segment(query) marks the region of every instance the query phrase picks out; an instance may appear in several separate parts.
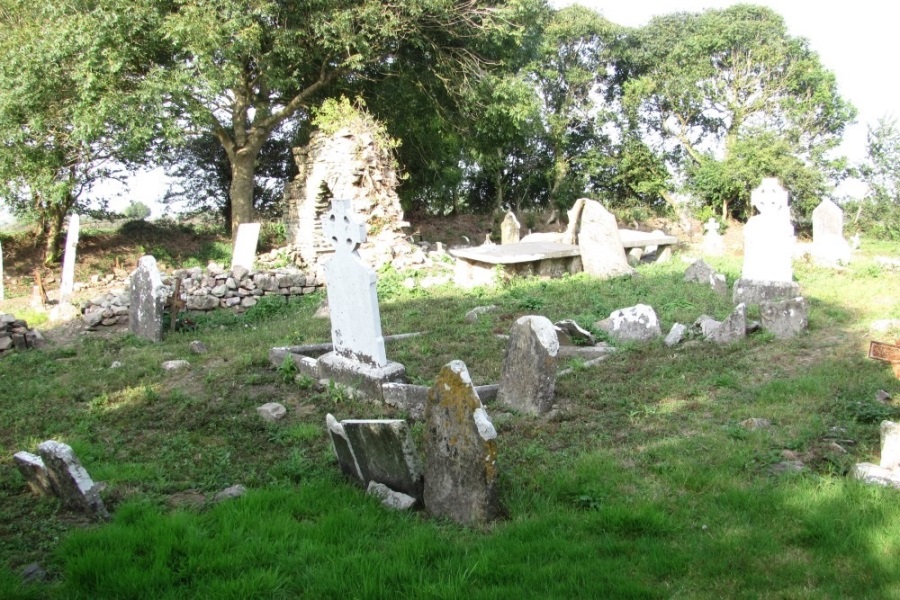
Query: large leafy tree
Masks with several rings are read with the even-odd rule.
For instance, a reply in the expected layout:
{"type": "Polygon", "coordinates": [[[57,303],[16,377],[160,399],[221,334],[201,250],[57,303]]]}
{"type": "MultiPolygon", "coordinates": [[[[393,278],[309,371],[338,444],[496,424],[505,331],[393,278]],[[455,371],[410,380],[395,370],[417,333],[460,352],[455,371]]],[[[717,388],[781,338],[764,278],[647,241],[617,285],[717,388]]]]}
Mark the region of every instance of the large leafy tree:
{"type": "Polygon", "coordinates": [[[867,149],[867,156],[859,168],[860,178],[867,184],[868,188],[865,198],[855,203],[855,221],[863,228],[875,236],[890,239],[900,239],[900,126],[894,117],[882,117],[875,125],[868,128],[867,149]]]}
{"type": "Polygon", "coordinates": [[[673,174],[690,184],[692,174],[701,173],[706,177],[700,189],[708,193],[713,186],[724,213],[748,214],[749,191],[758,183],[742,179],[740,191],[734,185],[736,180],[730,176],[738,158],[756,156],[747,148],[773,135],[786,151],[770,165],[768,175],[781,176],[796,168],[798,159],[806,168],[830,170],[826,154],[839,143],[844,128],[854,117],[854,109],[839,95],[834,76],[823,65],[804,39],[788,35],[783,19],[770,9],[749,5],[738,5],[721,10],[708,10],[701,13],[678,13],[655,18],[647,26],[630,32],[620,48],[616,71],[619,87],[630,122],[659,156],[667,162],[673,174]],[[715,172],[727,176],[716,184],[711,180],[715,172]],[[718,168],[709,163],[716,161],[722,163],[718,168]]]}
{"type": "Polygon", "coordinates": [[[164,106],[170,108],[176,118],[190,123],[195,133],[209,132],[219,140],[229,160],[231,171],[230,197],[233,227],[253,219],[253,191],[258,155],[271,135],[290,119],[308,117],[309,110],[328,95],[357,80],[377,78],[411,50],[425,56],[447,86],[464,86],[475,74],[481,63],[478,56],[470,50],[471,40],[507,27],[506,13],[493,3],[479,0],[407,0],[401,3],[384,0],[329,0],[294,2],[275,0],[177,0],[164,25],[165,36],[176,47],[176,64],[159,72],[155,82],[164,106]]]}
{"type": "Polygon", "coordinates": [[[114,0],[63,0],[56,2],[33,2],[25,0],[0,0],[0,27],[5,33],[0,39],[0,198],[21,218],[32,221],[45,241],[45,262],[52,263],[59,259],[62,226],[68,213],[85,202],[86,193],[98,181],[114,174],[121,161],[140,160],[150,140],[158,135],[154,118],[138,108],[143,104],[138,83],[146,65],[159,60],[158,47],[147,41],[157,29],[156,12],[130,7],[128,19],[121,18],[126,6],[114,0]]]}

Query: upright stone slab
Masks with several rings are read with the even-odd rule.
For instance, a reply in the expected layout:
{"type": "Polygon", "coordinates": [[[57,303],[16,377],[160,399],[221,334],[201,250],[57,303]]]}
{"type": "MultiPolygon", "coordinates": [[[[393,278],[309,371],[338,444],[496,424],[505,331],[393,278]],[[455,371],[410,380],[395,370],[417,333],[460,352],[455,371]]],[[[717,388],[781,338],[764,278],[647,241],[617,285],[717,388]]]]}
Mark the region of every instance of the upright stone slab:
{"type": "Polygon", "coordinates": [[[725,250],[723,237],[718,232],[720,225],[717,220],[711,217],[704,225],[705,233],[703,240],[702,251],[705,256],[722,256],[725,250]]]}
{"type": "Polygon", "coordinates": [[[90,476],[80,463],[70,446],[50,439],[40,444],[38,450],[46,468],[53,489],[65,506],[76,510],[80,510],[98,519],[108,519],[109,515],[90,476]]]}
{"type": "Polygon", "coordinates": [[[813,236],[812,255],[815,262],[825,266],[835,266],[849,264],[852,252],[850,246],[843,236],[843,212],[841,208],[829,199],[824,199],[812,212],[813,236]]]}
{"type": "Polygon", "coordinates": [[[519,243],[520,237],[520,224],[514,213],[510,211],[506,215],[501,225],[501,243],[502,245],[519,243]]]}
{"type": "Polygon", "coordinates": [[[368,396],[381,400],[381,384],[390,381],[403,381],[406,371],[401,364],[387,361],[381,326],[376,284],[377,278],[375,271],[362,262],[356,250],[366,239],[365,224],[356,220],[349,200],[333,199],[331,209],[322,220],[323,231],[335,247],[335,255],[325,266],[325,272],[334,351],[320,357],[318,363],[322,376],[357,389],[368,396]]]}
{"type": "Polygon", "coordinates": [[[342,420],[341,424],[354,456],[359,470],[362,485],[366,487],[373,481],[387,486],[392,490],[404,493],[417,499],[421,499],[423,490],[423,469],[409,428],[406,421],[397,419],[389,420],[342,420]]]}
{"type": "Polygon", "coordinates": [[[578,232],[578,245],[580,249],[583,269],[588,274],[602,278],[607,278],[633,274],[633,269],[628,263],[616,221],[614,216],[603,207],[599,202],[583,198],[583,204],[578,232]]]}
{"type": "Polygon", "coordinates": [[[260,223],[242,223],[238,227],[231,264],[232,271],[236,267],[243,267],[249,271],[253,271],[255,260],[259,234],[260,230],[260,223]]]}
{"type": "Polygon", "coordinates": [[[760,318],[762,329],[773,334],[778,339],[790,338],[808,329],[808,320],[809,306],[807,301],[800,296],[792,299],[760,303],[760,318]]]}
{"type": "Polygon", "coordinates": [[[523,316],[516,321],[512,327],[503,363],[497,400],[504,405],[527,414],[544,414],[551,409],[554,398],[559,343],[555,327],[550,320],[542,316],[523,316]]]}
{"type": "Polygon", "coordinates": [[[165,302],[168,290],[163,284],[157,266],[156,259],[150,255],[146,255],[140,258],[137,269],[131,276],[130,292],[131,300],[129,311],[129,331],[137,336],[155,342],[161,341],[163,336],[163,317],[165,302]]]}
{"type": "Polygon", "coordinates": [[[497,433],[476,392],[463,361],[453,361],[443,367],[430,391],[426,408],[424,505],[432,516],[448,518],[460,524],[476,524],[491,521],[500,515],[497,485],[498,478],[496,437],[497,433]]]}
{"type": "Polygon", "coordinates": [[[794,231],[790,221],[790,214],[788,206],[788,194],[775,178],[767,178],[751,193],[751,203],[760,213],[749,219],[744,229],[744,262],[741,278],[734,284],[733,297],[734,303],[758,304],[762,301],[789,298],[799,295],[799,287],[792,279],[792,261],[794,242],[794,231]]]}
{"type": "Polygon", "coordinates": [[[80,225],[80,218],[78,214],[71,214],[69,221],[64,256],[63,267],[59,295],[59,303],[62,304],[68,303],[74,291],[74,273],[76,256],[80,225]]]}

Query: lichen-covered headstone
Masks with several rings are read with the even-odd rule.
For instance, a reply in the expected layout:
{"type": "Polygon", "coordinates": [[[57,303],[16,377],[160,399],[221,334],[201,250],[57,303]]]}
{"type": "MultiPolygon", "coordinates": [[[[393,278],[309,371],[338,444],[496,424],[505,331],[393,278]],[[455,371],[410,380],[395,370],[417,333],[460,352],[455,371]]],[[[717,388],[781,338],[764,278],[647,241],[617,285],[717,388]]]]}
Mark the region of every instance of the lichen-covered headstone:
{"type": "Polygon", "coordinates": [[[448,518],[460,524],[476,524],[491,521],[500,515],[497,485],[498,477],[496,431],[476,392],[466,367],[462,361],[453,361],[443,367],[430,391],[426,408],[424,505],[432,516],[448,518]]]}
{"type": "Polygon", "coordinates": [[[129,331],[137,336],[155,342],[161,341],[163,336],[163,316],[166,296],[169,290],[163,285],[156,260],[152,255],[146,255],[140,258],[136,271],[132,274],[130,288],[131,303],[129,309],[129,331]]]}
{"type": "Polygon", "coordinates": [[[812,256],[816,263],[827,266],[835,266],[849,264],[852,252],[850,246],[843,236],[843,210],[829,199],[824,199],[812,212],[813,234],[812,256]]]}
{"type": "Polygon", "coordinates": [[[80,225],[80,218],[78,214],[72,214],[69,221],[64,254],[63,265],[59,295],[59,303],[62,304],[68,303],[74,290],[74,273],[76,256],[80,225]]]}
{"type": "Polygon", "coordinates": [[[53,489],[64,505],[70,508],[82,511],[98,519],[108,519],[109,515],[94,483],[75,455],[71,447],[66,444],[51,440],[39,444],[38,450],[46,468],[53,489]]]}
{"type": "Polygon", "coordinates": [[[760,303],[760,317],[762,329],[773,334],[777,338],[782,339],[792,337],[808,329],[808,320],[809,306],[807,301],[802,296],[791,299],[760,303]]]}
{"type": "Polygon", "coordinates": [[[597,277],[606,278],[633,274],[633,269],[628,263],[624,248],[618,229],[615,217],[598,202],[593,200],[584,199],[577,235],[584,272],[597,277]]]}
{"type": "Polygon", "coordinates": [[[422,498],[422,467],[415,444],[406,421],[397,419],[383,420],[342,420],[341,425],[355,459],[363,487],[374,481],[385,485],[393,490],[417,498],[422,498]]]}
{"type": "Polygon", "coordinates": [[[232,270],[239,266],[251,271],[253,270],[256,257],[256,253],[260,228],[260,223],[241,223],[238,227],[231,264],[232,270]]]}
{"type": "Polygon", "coordinates": [[[735,283],[733,297],[735,303],[759,304],[762,300],[775,300],[798,296],[799,288],[792,280],[792,261],[795,239],[788,206],[788,193],[775,178],[764,178],[760,186],[751,192],[751,203],[760,213],[750,218],[744,228],[744,260],[741,278],[735,283]]]}
{"type": "Polygon", "coordinates": [[[503,405],[528,414],[544,414],[551,409],[554,398],[559,343],[555,327],[550,320],[542,316],[523,316],[516,321],[512,327],[503,363],[497,399],[503,405]]]}
{"type": "Polygon", "coordinates": [[[501,243],[502,245],[519,243],[520,237],[520,224],[513,212],[508,212],[505,217],[501,225],[501,243]]]}

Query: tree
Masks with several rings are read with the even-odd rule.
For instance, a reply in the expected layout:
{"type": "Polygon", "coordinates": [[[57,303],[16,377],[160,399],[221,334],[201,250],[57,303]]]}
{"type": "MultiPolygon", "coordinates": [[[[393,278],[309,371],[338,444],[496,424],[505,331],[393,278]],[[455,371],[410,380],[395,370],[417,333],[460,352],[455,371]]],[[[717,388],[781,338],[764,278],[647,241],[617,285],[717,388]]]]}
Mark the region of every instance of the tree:
{"type": "Polygon", "coordinates": [[[190,123],[195,133],[209,132],[217,138],[224,149],[231,167],[232,227],[253,219],[252,195],[257,159],[265,142],[287,121],[298,117],[308,119],[310,108],[341,86],[359,79],[374,78],[409,50],[428,56],[447,86],[465,86],[474,76],[480,60],[468,47],[471,39],[498,31],[508,25],[503,9],[481,0],[407,0],[401,3],[384,0],[330,0],[318,2],[291,3],[274,0],[237,1],[179,0],[165,19],[164,36],[175,45],[175,66],[157,71],[155,80],[163,106],[173,111],[173,121],[190,123]]]}
{"type": "Polygon", "coordinates": [[[885,239],[900,239],[900,126],[895,118],[886,116],[879,119],[876,125],[868,128],[866,160],[859,166],[859,175],[868,187],[866,197],[855,204],[856,211],[855,220],[871,234],[885,239]]]}
{"type": "Polygon", "coordinates": [[[145,219],[151,215],[151,209],[143,203],[139,201],[131,201],[122,214],[127,218],[133,220],[141,220],[145,219]]]}
{"type": "Polygon", "coordinates": [[[128,19],[118,19],[124,10],[116,1],[64,0],[57,2],[31,2],[23,0],[0,0],[0,26],[5,34],[0,40],[0,197],[18,217],[34,223],[45,242],[45,262],[52,263],[60,259],[62,225],[67,214],[84,203],[85,194],[98,180],[115,175],[117,161],[140,160],[149,141],[157,135],[154,117],[136,108],[141,104],[137,82],[146,65],[157,59],[154,45],[142,42],[157,28],[154,11],[130,10],[128,19]]]}
{"type": "MultiPolygon", "coordinates": [[[[647,26],[626,34],[619,48],[616,69],[617,85],[631,124],[678,177],[688,178],[695,173],[704,173],[708,180],[715,173],[731,173],[739,156],[752,156],[745,150],[763,132],[775,136],[786,151],[778,155],[787,160],[772,163],[768,175],[785,178],[785,172],[797,168],[794,158],[810,169],[824,169],[829,176],[835,174],[825,155],[839,143],[844,127],[851,122],[856,112],[838,93],[834,75],[825,69],[804,39],[789,36],[782,18],[768,8],[739,4],[722,10],[708,10],[698,14],[680,13],[654,18],[647,26]],[[721,161],[718,167],[707,165],[711,161],[721,161]]],[[[750,207],[739,199],[749,197],[749,189],[737,190],[726,180],[712,186],[720,192],[723,213],[749,214],[750,207]]]]}

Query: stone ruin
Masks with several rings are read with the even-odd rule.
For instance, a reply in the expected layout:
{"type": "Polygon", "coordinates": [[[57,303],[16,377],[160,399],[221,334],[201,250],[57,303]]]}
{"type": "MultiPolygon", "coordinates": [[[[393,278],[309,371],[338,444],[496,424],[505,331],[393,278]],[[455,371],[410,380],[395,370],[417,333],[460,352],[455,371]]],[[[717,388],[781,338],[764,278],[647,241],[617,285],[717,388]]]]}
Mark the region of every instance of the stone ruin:
{"type": "Polygon", "coordinates": [[[304,265],[316,267],[324,263],[333,250],[322,231],[321,220],[329,208],[332,197],[349,200],[353,211],[369,224],[369,240],[358,250],[366,263],[377,269],[388,262],[399,268],[423,262],[423,251],[407,241],[403,228],[408,227],[396,190],[398,179],[390,149],[383,146],[365,118],[360,117],[345,127],[330,135],[319,132],[315,133],[306,147],[293,149],[294,159],[298,168],[298,175],[286,185],[284,193],[285,219],[289,242],[297,246],[304,265]]]}
{"type": "Polygon", "coordinates": [[[13,349],[22,350],[41,347],[44,342],[43,336],[36,329],[30,329],[25,321],[17,319],[13,314],[0,314],[0,356],[13,349]]]}

